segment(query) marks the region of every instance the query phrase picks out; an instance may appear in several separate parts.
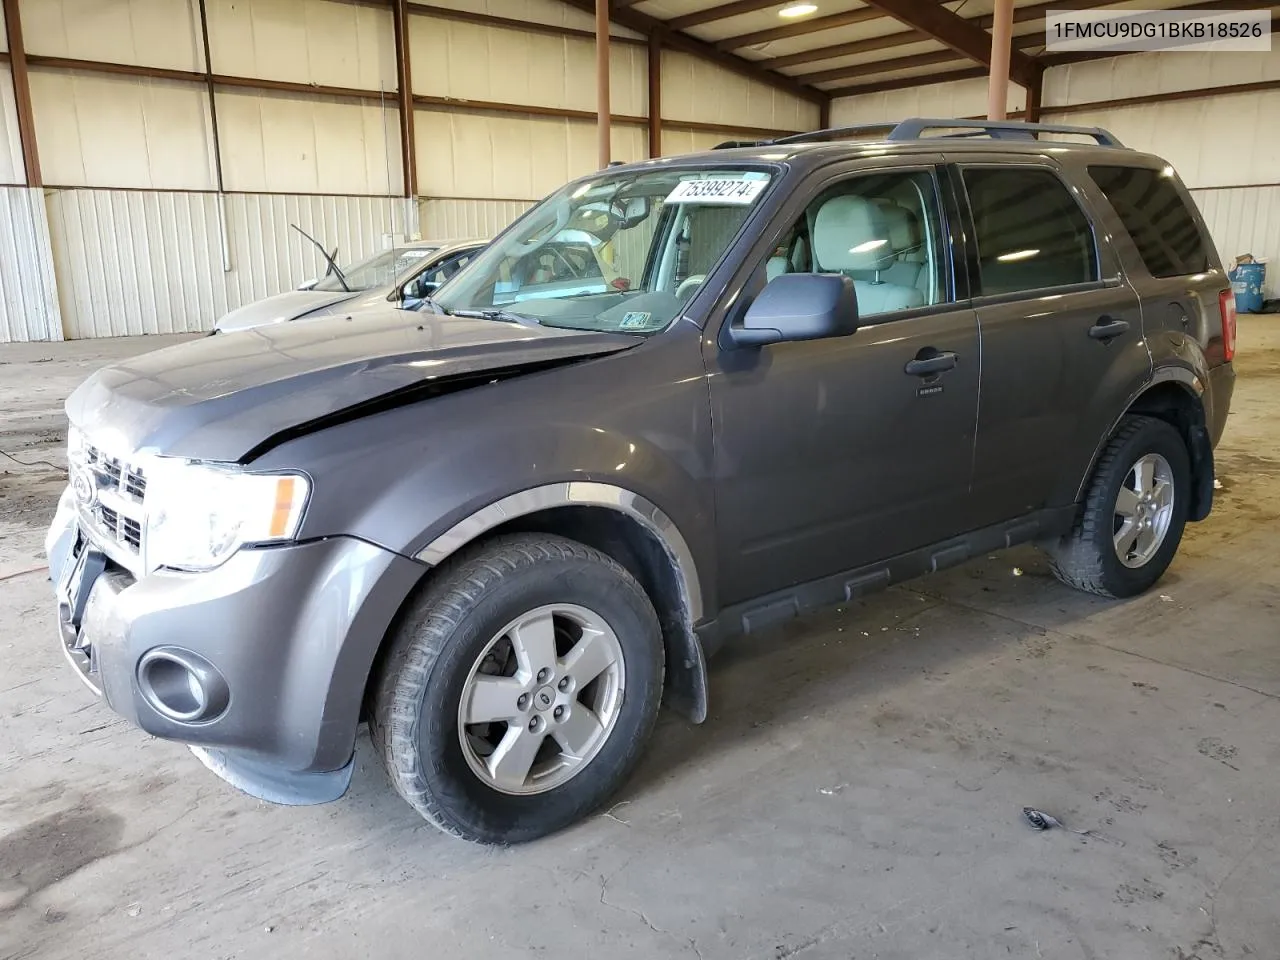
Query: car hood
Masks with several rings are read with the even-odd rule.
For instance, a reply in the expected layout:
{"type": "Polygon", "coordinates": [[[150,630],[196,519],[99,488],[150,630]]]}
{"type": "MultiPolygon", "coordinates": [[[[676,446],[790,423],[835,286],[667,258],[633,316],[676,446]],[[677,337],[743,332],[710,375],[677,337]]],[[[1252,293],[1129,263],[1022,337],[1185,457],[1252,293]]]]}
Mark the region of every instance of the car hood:
{"type": "Polygon", "coordinates": [[[214,329],[221,333],[239,331],[296,319],[318,309],[340,304],[362,295],[362,291],[351,293],[343,291],[294,290],[275,295],[240,307],[229,312],[215,323],[214,329]]]}
{"type": "Polygon", "coordinates": [[[130,359],[99,370],[74,391],[65,404],[69,420],[101,448],[119,455],[150,453],[229,462],[242,461],[271,444],[272,439],[393,394],[407,402],[471,382],[476,374],[517,375],[524,371],[623,350],[640,342],[640,338],[615,334],[583,332],[387,309],[382,311],[259,328],[235,334],[205,337],[130,359]]]}

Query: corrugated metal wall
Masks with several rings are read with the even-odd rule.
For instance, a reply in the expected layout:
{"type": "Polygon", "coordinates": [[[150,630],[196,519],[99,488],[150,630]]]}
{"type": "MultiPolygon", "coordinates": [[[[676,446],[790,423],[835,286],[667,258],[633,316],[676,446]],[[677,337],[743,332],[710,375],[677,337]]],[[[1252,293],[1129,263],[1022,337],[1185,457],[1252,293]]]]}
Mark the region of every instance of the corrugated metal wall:
{"type": "Polygon", "coordinates": [[[59,294],[68,338],[204,331],[227,310],[294,287],[324,271],[324,262],[312,245],[289,227],[292,222],[338,251],[343,263],[362,258],[388,246],[392,235],[404,232],[405,203],[399,199],[231,194],[225,198],[231,271],[224,271],[217,195],[207,193],[100,190],[50,191],[47,200],[59,294]]]}
{"type": "Polygon", "coordinates": [[[0,230],[0,342],[62,339],[62,325],[51,258],[49,228],[41,191],[20,187],[0,187],[0,223],[6,226],[0,230]]]}
{"type": "Polygon", "coordinates": [[[1269,258],[1264,294],[1267,299],[1280,298],[1280,185],[1262,187],[1195,190],[1191,191],[1200,209],[1220,254],[1229,266],[1233,258],[1245,253],[1269,258]]]}

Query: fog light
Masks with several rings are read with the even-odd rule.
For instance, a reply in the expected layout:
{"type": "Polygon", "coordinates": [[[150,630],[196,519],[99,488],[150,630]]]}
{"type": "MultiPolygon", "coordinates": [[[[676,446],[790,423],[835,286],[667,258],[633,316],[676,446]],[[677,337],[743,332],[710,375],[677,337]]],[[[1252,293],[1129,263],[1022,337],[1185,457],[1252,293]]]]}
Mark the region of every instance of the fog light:
{"type": "Polygon", "coordinates": [[[172,647],[152,649],[140,659],[138,667],[138,684],[143,697],[150,706],[168,719],[189,724],[209,722],[221,716],[229,704],[230,693],[224,678],[207,660],[192,652],[172,647]]]}

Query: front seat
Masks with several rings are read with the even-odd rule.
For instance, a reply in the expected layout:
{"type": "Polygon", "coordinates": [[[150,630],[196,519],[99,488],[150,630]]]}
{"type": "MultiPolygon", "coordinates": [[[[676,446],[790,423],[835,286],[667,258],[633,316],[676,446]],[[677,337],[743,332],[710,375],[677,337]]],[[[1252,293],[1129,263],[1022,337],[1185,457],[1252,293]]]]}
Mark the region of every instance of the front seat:
{"type": "Polygon", "coordinates": [[[852,195],[835,196],[822,204],[813,220],[812,237],[815,271],[829,273],[841,273],[853,277],[860,315],[871,315],[910,308],[924,304],[924,294],[914,286],[887,282],[879,279],[863,280],[855,277],[868,275],[876,277],[893,265],[896,259],[890,225],[881,206],[863,197],[852,195]]]}

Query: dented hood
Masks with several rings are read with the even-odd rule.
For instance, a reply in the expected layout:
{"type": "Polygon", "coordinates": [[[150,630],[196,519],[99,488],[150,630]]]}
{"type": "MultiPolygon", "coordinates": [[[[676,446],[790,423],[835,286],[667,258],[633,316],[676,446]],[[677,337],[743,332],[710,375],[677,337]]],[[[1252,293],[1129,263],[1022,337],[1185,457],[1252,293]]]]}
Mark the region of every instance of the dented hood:
{"type": "Polygon", "coordinates": [[[101,448],[120,453],[144,452],[218,461],[238,461],[279,434],[395,393],[412,399],[415,388],[445,388],[450,380],[489,371],[515,376],[520,370],[615,352],[639,343],[639,338],[614,334],[583,332],[387,309],[379,312],[336,317],[299,325],[285,324],[198,339],[107,366],[91,376],[66,400],[67,417],[101,448]]]}

